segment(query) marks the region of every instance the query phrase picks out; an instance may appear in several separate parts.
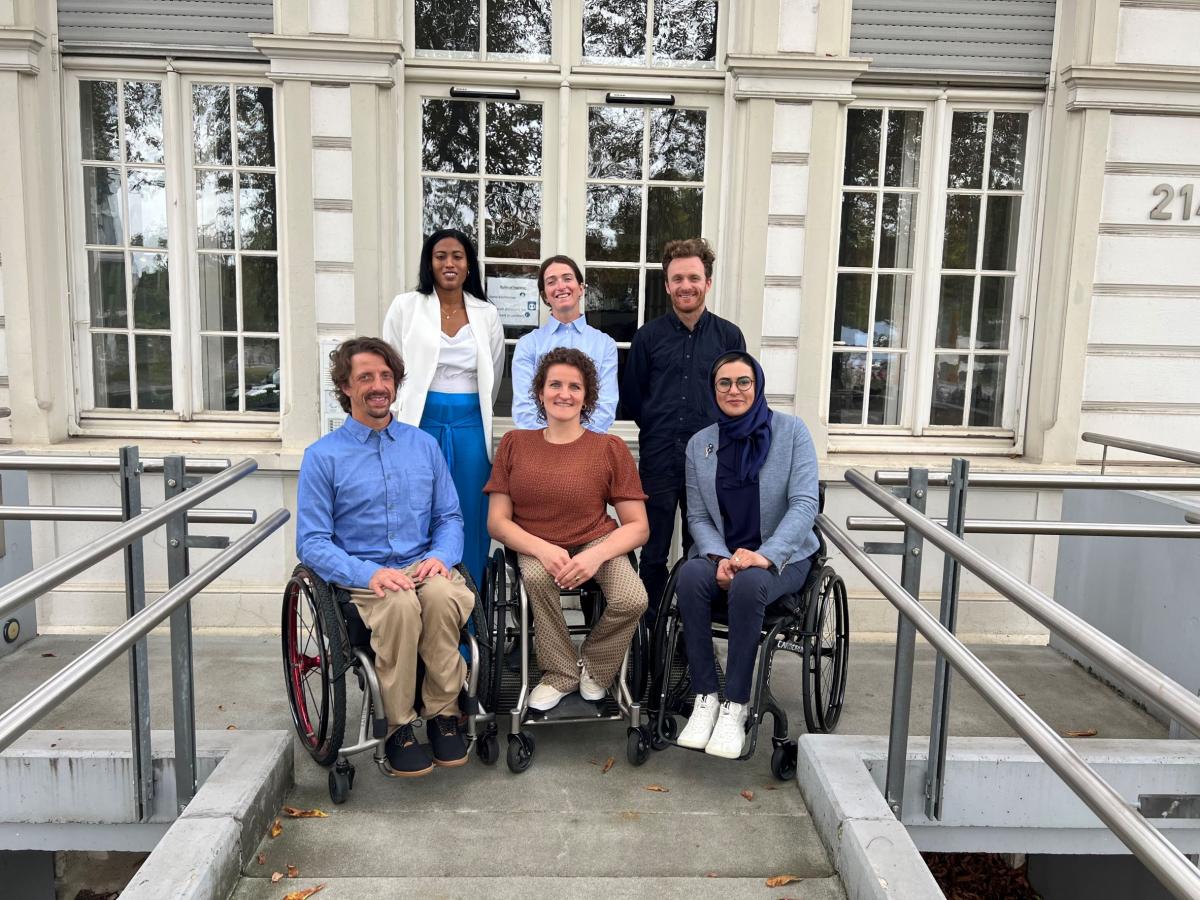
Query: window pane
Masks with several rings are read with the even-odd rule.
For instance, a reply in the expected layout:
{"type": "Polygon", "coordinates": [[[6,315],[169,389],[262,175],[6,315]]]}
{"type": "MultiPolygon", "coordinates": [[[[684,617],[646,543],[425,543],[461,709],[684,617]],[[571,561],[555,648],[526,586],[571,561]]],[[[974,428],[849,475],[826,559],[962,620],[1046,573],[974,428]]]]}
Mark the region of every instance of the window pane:
{"type": "Polygon", "coordinates": [[[963,412],[967,374],[968,356],[938,354],[935,358],[934,380],[930,414],[930,424],[958,426],[963,423],[963,412]]]}
{"type": "Polygon", "coordinates": [[[131,245],[161,248],[167,247],[167,210],[165,180],[165,171],[160,169],[152,170],[129,169],[127,173],[128,182],[129,230],[131,245]]]}
{"type": "Polygon", "coordinates": [[[245,381],[246,389],[245,408],[249,411],[261,411],[278,412],[280,408],[279,395],[280,376],[279,341],[275,339],[253,338],[246,338],[244,342],[245,350],[245,381]]]}
{"type": "Polygon", "coordinates": [[[480,36],[479,3],[475,0],[415,0],[415,44],[417,49],[469,52],[478,53],[480,48],[480,36]]]}
{"type": "Polygon", "coordinates": [[[131,162],[163,163],[163,117],[161,86],[158,82],[126,82],[124,88],[126,159],[131,162]]]}
{"type": "Polygon", "coordinates": [[[217,411],[239,410],[238,358],[236,337],[204,336],[201,340],[201,361],[204,402],[205,409],[217,411]]]}
{"type": "Polygon", "coordinates": [[[538,322],[539,309],[543,304],[537,292],[537,265],[509,265],[493,263],[487,263],[485,267],[485,288],[491,298],[491,292],[497,287],[496,280],[503,279],[510,282],[517,279],[518,283],[517,287],[523,291],[528,303],[525,314],[526,325],[515,325],[508,322],[503,323],[506,338],[517,338],[536,329],[538,322]]]}
{"type": "Polygon", "coordinates": [[[969,425],[984,427],[1000,427],[1002,423],[1003,399],[1005,383],[1006,356],[979,356],[974,358],[974,368],[971,392],[971,404],[969,418],[969,425]]]}
{"type": "Polygon", "coordinates": [[[903,348],[905,344],[905,332],[911,276],[896,274],[880,274],[877,278],[877,288],[874,330],[874,346],[879,347],[903,348]]]}
{"type": "Polygon", "coordinates": [[[237,313],[235,267],[233,256],[201,254],[199,258],[198,281],[199,289],[200,327],[202,331],[237,331],[237,313]]]}
{"type": "Polygon", "coordinates": [[[837,277],[835,316],[833,331],[834,345],[855,346],[866,346],[869,325],[871,278],[870,274],[855,274],[839,273],[837,277]]]}
{"type": "Polygon", "coordinates": [[[118,135],[118,98],[117,81],[80,81],[80,101],[81,155],[83,160],[119,161],[118,135]]]}
{"type": "Polygon", "coordinates": [[[242,274],[243,331],[252,332],[279,332],[278,276],[277,259],[273,257],[242,256],[242,274]]]}
{"type": "Polygon", "coordinates": [[[1020,217],[1020,208],[1021,198],[1014,196],[989,196],[987,200],[987,216],[984,238],[982,269],[1015,271],[1020,217]]]}
{"type": "Polygon", "coordinates": [[[487,42],[489,54],[513,54],[547,56],[551,55],[551,0],[488,0],[487,42]]]}
{"type": "Polygon", "coordinates": [[[878,168],[882,119],[882,109],[848,109],[844,177],[844,185],[873,186],[878,184],[879,176],[878,168]]]}
{"type": "Polygon", "coordinates": [[[1007,349],[1010,329],[1014,279],[1010,277],[985,276],[981,278],[979,300],[978,322],[976,328],[976,347],[986,349],[1007,349]]]}
{"type": "Polygon", "coordinates": [[[969,349],[971,345],[970,337],[974,282],[974,276],[943,275],[942,279],[938,318],[936,347],[969,349]]]}
{"type": "Polygon", "coordinates": [[[841,235],[838,264],[842,266],[871,267],[874,261],[874,231],[876,208],[876,194],[848,192],[842,195],[841,235]]]}
{"type": "Polygon", "coordinates": [[[193,85],[193,120],[195,159],[196,164],[232,164],[232,146],[230,116],[230,90],[228,85],[212,84],[193,85]]]}
{"type": "Polygon", "coordinates": [[[884,182],[886,186],[919,187],[921,143],[923,120],[923,112],[916,110],[889,110],[888,119],[884,182]]]}
{"type": "Polygon", "coordinates": [[[171,363],[172,357],[170,336],[159,336],[139,335],[134,338],[137,375],[138,408],[145,409],[170,410],[173,404],[171,363]]]}
{"type": "Polygon", "coordinates": [[[642,144],[644,128],[644,113],[642,109],[614,106],[591,106],[589,110],[589,178],[624,179],[640,179],[642,170],[642,144]]]}
{"type": "Polygon", "coordinates": [[[511,376],[515,344],[507,344],[505,350],[505,359],[502,379],[498,396],[493,409],[494,418],[512,416],[512,385],[511,376]]]}
{"type": "Polygon", "coordinates": [[[665,278],[662,269],[647,269],[646,274],[643,322],[648,322],[665,314],[672,308],[671,300],[665,289],[665,278]]]}
{"type": "Polygon", "coordinates": [[[601,330],[619,342],[631,341],[638,326],[637,318],[638,306],[638,271],[634,269],[615,269],[590,267],[585,275],[587,285],[584,305],[588,324],[601,330]]]}
{"type": "Polygon", "coordinates": [[[85,223],[85,241],[90,244],[119,245],[125,244],[121,208],[121,174],[118,168],[86,166],[83,171],[85,223]]]}
{"type": "Polygon", "coordinates": [[[865,375],[867,353],[844,353],[834,352],[832,359],[832,372],[830,394],[830,408],[829,415],[831,424],[862,424],[865,375]]]}
{"type": "Polygon", "coordinates": [[[716,39],[717,5],[716,0],[654,0],[654,35],[653,52],[655,60],[674,60],[713,61],[716,57],[716,39]]]}
{"type": "Polygon", "coordinates": [[[275,165],[274,148],[274,122],[272,100],[272,91],[271,87],[243,85],[236,88],[237,135],[238,151],[237,164],[241,166],[260,166],[269,167],[275,165]]]}
{"type": "Polygon", "coordinates": [[[203,249],[232,249],[234,245],[233,207],[233,172],[202,171],[196,173],[197,196],[198,246],[203,249]]]}
{"type": "Polygon", "coordinates": [[[1023,174],[1028,125],[1028,113],[1001,113],[994,113],[990,163],[989,184],[992,189],[1014,190],[1021,189],[1023,185],[1023,174]]]}
{"type": "Polygon", "coordinates": [[[867,413],[867,424],[876,425],[899,425],[901,412],[901,384],[904,357],[900,354],[888,353],[874,353],[872,357],[871,370],[871,382],[867,413]]]}
{"type": "Polygon", "coordinates": [[[170,306],[167,256],[163,254],[131,253],[131,269],[134,328],[170,329],[170,306]]]}
{"type": "Polygon", "coordinates": [[[128,337],[124,334],[92,333],[93,384],[95,406],[105,408],[131,408],[131,399],[129,377],[128,337]]]}
{"type": "Polygon", "coordinates": [[[270,174],[239,173],[240,240],[242,250],[272,250],[276,249],[275,218],[275,176],[270,174]]]}
{"type": "Polygon", "coordinates": [[[650,113],[650,179],[682,181],[704,181],[706,112],[702,110],[672,109],[653,109],[650,113]]]}
{"type": "Polygon", "coordinates": [[[880,249],[878,266],[882,268],[909,268],[913,267],[914,246],[916,238],[916,196],[912,194],[900,194],[884,193],[882,201],[880,232],[880,249]]]}
{"type": "Polygon", "coordinates": [[[982,188],[983,163],[988,117],[987,112],[954,112],[952,122],[948,179],[948,186],[954,188],[982,188]]]}
{"type": "Polygon", "coordinates": [[[118,251],[87,251],[90,316],[90,324],[94,327],[125,327],[127,322],[125,271],[125,253],[118,251]]]}
{"type": "Polygon", "coordinates": [[[976,253],[978,236],[981,198],[976,195],[960,195],[952,194],[947,197],[942,268],[947,269],[975,269],[976,253]]]}
{"type": "Polygon", "coordinates": [[[647,259],[659,259],[667,241],[689,238],[700,235],[702,230],[703,188],[672,188],[651,186],[648,190],[647,229],[647,259]]]}
{"type": "Polygon", "coordinates": [[[434,99],[423,100],[422,151],[422,168],[427,171],[469,173],[478,171],[479,127],[480,103],[434,99]]]}
{"type": "Polygon", "coordinates": [[[488,181],[485,186],[486,210],[485,255],[512,258],[536,259],[540,256],[541,238],[540,224],[541,206],[541,183],[488,181]]]}
{"type": "Polygon", "coordinates": [[[635,186],[589,185],[587,189],[587,220],[585,248],[586,259],[636,262],[639,258],[639,242],[641,226],[641,188],[635,186]]]}
{"type": "Polygon", "coordinates": [[[585,0],[583,14],[583,56],[593,58],[616,58],[642,60],[645,54],[646,42],[646,0],[585,0]]]}
{"type": "Polygon", "coordinates": [[[541,174],[543,130],[542,107],[536,104],[518,103],[489,103],[486,108],[486,169],[489,174],[536,176],[541,174]]]}
{"type": "Polygon", "coordinates": [[[476,222],[478,198],[478,186],[476,181],[424,178],[423,183],[423,230],[426,235],[443,228],[456,228],[467,234],[473,241],[477,241],[476,222]]]}

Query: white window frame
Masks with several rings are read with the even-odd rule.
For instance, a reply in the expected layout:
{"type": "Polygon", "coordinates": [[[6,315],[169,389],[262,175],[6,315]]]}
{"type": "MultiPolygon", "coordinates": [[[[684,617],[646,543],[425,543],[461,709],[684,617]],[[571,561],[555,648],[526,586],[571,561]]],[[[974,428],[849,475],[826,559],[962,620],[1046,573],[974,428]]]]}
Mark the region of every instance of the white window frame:
{"type": "MultiPolygon", "coordinates": [[[[1045,125],[1045,93],[978,89],[892,88],[880,86],[860,88],[849,108],[924,109],[917,219],[917,238],[906,342],[907,367],[901,391],[902,424],[896,426],[829,423],[829,452],[906,452],[1014,455],[1023,452],[1039,248],[1038,238],[1046,188],[1042,180],[1045,125]],[[948,191],[949,145],[952,118],[955,111],[1023,112],[1029,115],[1008,355],[1002,428],[930,425],[943,238],[948,191]]],[[[836,295],[831,291],[826,316],[825,371],[832,366],[832,330],[836,295]]],[[[837,170],[841,205],[846,117],[843,112],[837,170]]],[[[840,239],[834,239],[830,263],[830,285],[836,285],[840,239]]],[[[821,400],[824,418],[829,421],[830,399],[828,385],[821,400]]],[[[840,236],[840,211],[836,231],[840,236]]]]}
{"type": "MultiPolygon", "coordinates": [[[[283,383],[279,413],[203,411],[199,370],[197,229],[190,92],[192,83],[215,82],[264,86],[273,88],[273,113],[279,123],[279,91],[265,76],[266,65],[219,62],[210,63],[128,58],[67,58],[62,67],[65,205],[67,216],[70,340],[75,389],[68,431],[72,436],[221,438],[233,440],[279,440],[286,393],[291,389],[283,383]],[[80,82],[89,80],[158,81],[162,83],[164,154],[166,181],[172,360],[173,410],[145,410],[94,408],[88,283],[80,121],[80,82]]],[[[278,126],[276,130],[276,198],[277,248],[280,276],[283,270],[283,222],[279,214],[283,189],[278,126]]],[[[280,289],[280,368],[287,357],[283,293],[280,289]]]]}

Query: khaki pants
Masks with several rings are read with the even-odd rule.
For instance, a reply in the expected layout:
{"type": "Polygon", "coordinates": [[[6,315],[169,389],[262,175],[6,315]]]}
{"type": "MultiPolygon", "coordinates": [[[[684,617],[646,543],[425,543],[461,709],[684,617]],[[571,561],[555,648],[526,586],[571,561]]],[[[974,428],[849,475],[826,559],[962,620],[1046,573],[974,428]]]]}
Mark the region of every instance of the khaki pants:
{"type": "MultiPolygon", "coordinates": [[[[594,577],[604,595],[606,606],[603,614],[583,643],[580,652],[591,676],[606,688],[612,684],[631,641],[636,626],[647,606],[647,595],[644,587],[625,554],[600,565],[594,577]]],[[[536,629],[535,650],[544,681],[560,691],[573,691],[579,684],[579,659],[567,628],[561,605],[561,591],[536,557],[519,554],[518,559],[523,584],[530,600],[536,629]]],[[[602,538],[571,550],[572,555],[601,542],[602,538]]]]}
{"type": "MultiPolygon", "coordinates": [[[[371,635],[371,644],[385,712],[391,731],[417,718],[414,705],[418,656],[425,663],[425,673],[421,688],[425,718],[441,715],[459,715],[458,695],[465,682],[466,664],[459,650],[459,635],[474,606],[474,596],[459,572],[452,570],[449,578],[440,575],[427,578],[410,591],[386,591],[382,599],[369,590],[355,589],[349,593],[371,635]]],[[[411,576],[416,567],[414,563],[402,571],[411,576]]]]}

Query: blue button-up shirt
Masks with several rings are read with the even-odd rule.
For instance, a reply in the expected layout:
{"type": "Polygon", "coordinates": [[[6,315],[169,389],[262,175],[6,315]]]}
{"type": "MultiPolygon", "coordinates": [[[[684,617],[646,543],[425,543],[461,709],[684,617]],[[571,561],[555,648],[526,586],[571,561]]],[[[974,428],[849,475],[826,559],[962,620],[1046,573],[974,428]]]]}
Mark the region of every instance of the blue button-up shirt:
{"type": "Polygon", "coordinates": [[[296,546],[298,558],[324,580],[347,587],[365,588],[379,568],[400,568],[433,556],[450,568],[462,560],[464,529],[456,490],[436,440],[421,430],[394,420],[378,432],[349,417],[340,428],[318,440],[306,450],[299,475],[296,546]]]}
{"type": "Polygon", "coordinates": [[[596,365],[599,381],[599,399],[587,428],[598,433],[606,433],[615,420],[618,397],[617,372],[617,348],[613,339],[601,331],[588,325],[581,316],[568,323],[564,323],[553,317],[534,331],[520,338],[515,348],[512,365],[513,415],[516,427],[522,429],[542,428],[546,423],[538,419],[537,408],[530,394],[531,387],[538,362],[545,353],[558,346],[579,349],[588,355],[596,365]]]}

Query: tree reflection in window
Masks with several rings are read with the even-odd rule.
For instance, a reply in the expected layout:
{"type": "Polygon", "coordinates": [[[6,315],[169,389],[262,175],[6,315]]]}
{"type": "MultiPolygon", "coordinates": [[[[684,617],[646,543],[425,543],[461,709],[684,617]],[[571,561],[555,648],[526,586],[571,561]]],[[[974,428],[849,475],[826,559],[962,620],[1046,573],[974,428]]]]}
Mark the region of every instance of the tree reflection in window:
{"type": "Polygon", "coordinates": [[[652,4],[646,0],[583,0],[582,54],[585,62],[647,66],[673,66],[712,67],[716,61],[717,0],[653,0],[652,4]]]}
{"type": "Polygon", "coordinates": [[[420,56],[442,56],[468,58],[512,58],[528,60],[549,60],[551,53],[552,0],[416,0],[414,7],[414,33],[416,54],[420,56]]]}

